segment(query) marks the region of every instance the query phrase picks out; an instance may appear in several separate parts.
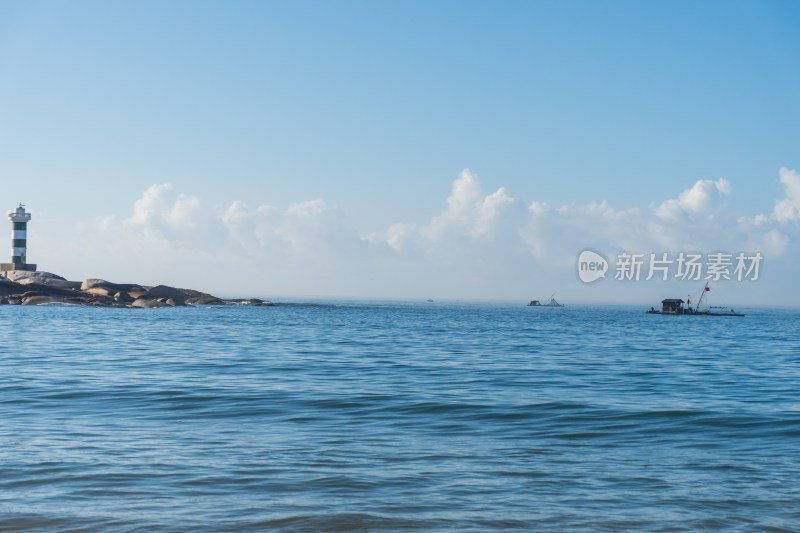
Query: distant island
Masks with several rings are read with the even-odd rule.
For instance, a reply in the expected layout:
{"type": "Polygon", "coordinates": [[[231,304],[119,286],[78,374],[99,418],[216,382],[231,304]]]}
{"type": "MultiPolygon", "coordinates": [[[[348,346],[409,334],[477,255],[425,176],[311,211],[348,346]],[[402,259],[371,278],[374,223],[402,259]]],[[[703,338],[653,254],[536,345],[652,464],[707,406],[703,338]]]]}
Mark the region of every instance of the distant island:
{"type": "Polygon", "coordinates": [[[162,285],[151,286],[135,284],[122,284],[94,278],[83,281],[69,281],[62,277],[52,273],[41,271],[11,270],[4,272],[4,276],[0,277],[0,305],[43,305],[54,304],[126,308],[149,308],[178,307],[194,305],[233,305],[272,306],[271,302],[258,299],[224,299],[195,290],[178,288],[162,285]]]}

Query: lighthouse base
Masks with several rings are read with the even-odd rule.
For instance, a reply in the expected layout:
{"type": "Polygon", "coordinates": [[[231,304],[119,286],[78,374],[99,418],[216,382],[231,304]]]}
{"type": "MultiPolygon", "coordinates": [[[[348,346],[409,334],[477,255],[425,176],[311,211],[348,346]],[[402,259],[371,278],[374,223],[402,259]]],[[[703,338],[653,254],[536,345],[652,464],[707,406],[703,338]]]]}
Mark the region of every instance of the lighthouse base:
{"type": "Polygon", "coordinates": [[[4,274],[9,271],[37,271],[37,265],[35,264],[1,263],[0,266],[0,273],[4,274]]]}

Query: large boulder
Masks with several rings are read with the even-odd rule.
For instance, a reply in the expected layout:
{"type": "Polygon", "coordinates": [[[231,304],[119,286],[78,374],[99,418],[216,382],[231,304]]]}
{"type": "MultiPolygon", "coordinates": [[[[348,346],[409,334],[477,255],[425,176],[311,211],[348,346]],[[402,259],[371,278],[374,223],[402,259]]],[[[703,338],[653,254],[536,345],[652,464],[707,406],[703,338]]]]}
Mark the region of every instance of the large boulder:
{"type": "Polygon", "coordinates": [[[184,306],[186,301],[187,295],[184,290],[163,285],[160,285],[150,288],[142,298],[153,299],[171,299],[175,301],[177,305],[184,306]]]}
{"type": "Polygon", "coordinates": [[[80,288],[81,283],[68,281],[64,278],[53,273],[42,271],[7,271],[6,276],[8,280],[24,285],[36,285],[45,286],[57,289],[62,289],[75,290],[80,288]]]}
{"type": "Polygon", "coordinates": [[[216,297],[206,294],[202,294],[204,295],[192,297],[186,300],[186,304],[201,305],[224,305],[224,301],[216,297]]]}
{"type": "Polygon", "coordinates": [[[187,295],[185,291],[181,289],[164,285],[158,285],[151,288],[147,291],[147,296],[150,298],[159,298],[163,297],[170,298],[180,298],[185,299],[187,295]]]}
{"type": "MultiPolygon", "coordinates": [[[[66,281],[66,279],[62,277],[46,271],[33,271],[15,270],[13,271],[6,271],[6,277],[11,281],[21,282],[24,280],[34,278],[39,278],[40,280],[47,279],[66,281]]],[[[32,283],[45,284],[41,281],[35,281],[32,283]]]]}
{"type": "Polygon", "coordinates": [[[131,307],[142,308],[157,308],[166,307],[170,306],[167,303],[159,301],[160,300],[139,298],[130,304],[131,307]]]}
{"type": "Polygon", "coordinates": [[[31,296],[23,297],[21,301],[21,305],[44,305],[58,303],[73,303],[62,298],[54,296],[40,295],[31,296]]]}
{"type": "Polygon", "coordinates": [[[112,288],[100,286],[94,286],[82,291],[85,293],[102,296],[114,297],[114,295],[119,293],[120,291],[112,288]]]}
{"type": "Polygon", "coordinates": [[[137,299],[129,293],[125,292],[118,292],[113,295],[113,297],[116,301],[126,303],[131,303],[137,299]]]}
{"type": "MultiPolygon", "coordinates": [[[[133,299],[136,299],[146,295],[147,291],[147,289],[140,287],[136,288],[133,288],[128,291],[127,292],[133,299]]],[[[121,292],[125,292],[127,291],[119,291],[121,292]]]]}
{"type": "Polygon", "coordinates": [[[76,282],[51,278],[27,277],[19,280],[18,283],[25,285],[40,285],[58,289],[79,290],[81,286],[81,282],[76,282]]]}
{"type": "Polygon", "coordinates": [[[26,287],[18,283],[4,279],[0,279],[0,296],[6,296],[22,294],[28,290],[26,287]]]}
{"type": "Polygon", "coordinates": [[[105,280],[97,278],[90,278],[83,281],[81,287],[80,287],[82,291],[85,291],[96,286],[102,286],[110,283],[105,280]]]}
{"type": "Polygon", "coordinates": [[[20,295],[18,295],[20,298],[24,300],[26,298],[37,296],[49,296],[43,292],[34,290],[31,291],[29,291],[25,292],[20,295]]]}
{"type": "Polygon", "coordinates": [[[144,293],[145,291],[141,285],[135,284],[121,284],[109,282],[109,281],[97,278],[85,279],[79,290],[86,291],[93,288],[100,287],[108,289],[114,292],[140,292],[144,293]]]}

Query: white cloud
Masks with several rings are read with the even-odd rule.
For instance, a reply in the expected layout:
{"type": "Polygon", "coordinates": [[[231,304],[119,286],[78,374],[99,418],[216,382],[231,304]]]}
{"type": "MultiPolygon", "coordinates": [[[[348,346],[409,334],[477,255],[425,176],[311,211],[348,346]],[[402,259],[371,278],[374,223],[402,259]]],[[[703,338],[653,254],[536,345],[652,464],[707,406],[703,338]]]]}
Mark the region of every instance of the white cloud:
{"type": "Polygon", "coordinates": [[[447,200],[447,209],[432,219],[428,225],[420,228],[420,236],[432,243],[446,237],[452,237],[482,238],[491,235],[510,213],[522,209],[521,203],[516,199],[509,196],[503,187],[489,195],[484,196],[476,174],[471,173],[468,169],[464,169],[454,182],[451,196],[447,200]]]}
{"type": "Polygon", "coordinates": [[[783,167],[779,169],[780,182],[785,185],[785,198],[776,201],[775,206],[771,215],[759,214],[751,218],[747,217],[740,217],[737,221],[739,228],[743,228],[748,235],[747,241],[751,247],[758,248],[776,257],[781,257],[790,246],[791,238],[782,231],[792,231],[786,223],[800,220],[800,174],[795,170],[790,170],[783,167]]]}
{"type": "Polygon", "coordinates": [[[779,171],[780,180],[785,186],[786,194],[786,198],[776,203],[773,214],[774,219],[780,221],[794,221],[800,219],[800,174],[795,170],[790,170],[782,167],[779,171]]]}
{"type": "Polygon", "coordinates": [[[211,230],[207,214],[208,210],[197,197],[176,193],[171,185],[165,184],[151,186],[143,193],[142,197],[135,201],[132,214],[122,222],[123,228],[147,240],[160,239],[182,243],[186,241],[197,244],[208,238],[207,232],[211,230]]]}
{"type": "Polygon", "coordinates": [[[488,196],[483,193],[476,174],[464,169],[453,183],[452,194],[446,199],[446,209],[422,226],[400,222],[392,225],[386,231],[368,235],[367,240],[373,244],[385,243],[396,252],[413,250],[439,256],[448,254],[461,258],[469,250],[490,245],[495,249],[513,241],[521,245],[521,238],[517,232],[526,215],[526,209],[520,200],[511,197],[503,187],[488,196]]]}
{"type": "Polygon", "coordinates": [[[181,285],[219,293],[264,296],[287,294],[317,296],[363,296],[478,298],[514,298],[535,287],[535,296],[551,287],[575,285],[574,262],[577,251],[590,247],[612,255],[622,250],[646,252],[711,251],[761,251],[770,261],[792,249],[792,240],[779,223],[797,219],[800,177],[793,171],[781,169],[781,181],[787,186],[787,199],[777,202],[774,215],[732,220],[722,207],[732,191],[728,180],[701,180],[678,195],[646,210],[618,208],[605,201],[554,208],[542,201],[523,202],[502,188],[485,195],[476,174],[464,169],[457,178],[441,212],[422,225],[396,221],[384,231],[362,236],[349,224],[345,212],[321,199],[295,203],[285,208],[263,205],[252,208],[240,200],[221,210],[208,207],[197,197],[176,192],[170,185],[152,185],[134,203],[128,218],[108,217],[87,222],[79,232],[82,240],[62,250],[64,257],[80,257],[92,267],[83,277],[97,276],[119,281],[181,285]]]}
{"type": "Polygon", "coordinates": [[[675,220],[686,217],[695,217],[699,215],[711,216],[721,207],[730,195],[731,191],[730,181],[720,178],[716,181],[708,180],[698,180],[692,188],[682,191],[677,199],[668,199],[655,208],[656,215],[664,219],[675,220]]]}

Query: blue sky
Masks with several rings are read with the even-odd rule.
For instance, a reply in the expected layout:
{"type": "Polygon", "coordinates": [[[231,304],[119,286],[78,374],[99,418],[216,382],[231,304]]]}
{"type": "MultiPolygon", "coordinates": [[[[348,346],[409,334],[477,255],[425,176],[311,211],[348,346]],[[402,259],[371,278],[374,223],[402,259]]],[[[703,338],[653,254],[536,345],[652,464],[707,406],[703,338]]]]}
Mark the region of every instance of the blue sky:
{"type": "MultiPolygon", "coordinates": [[[[800,169],[800,4],[793,2],[502,2],[3,2],[0,7],[0,174],[7,208],[23,200],[34,210],[30,243],[63,242],[100,220],[123,222],[135,216],[134,205],[152,185],[170,184],[174,195],[195,198],[199,210],[218,219],[236,202],[288,211],[295,205],[322,199],[348,232],[362,241],[398,223],[425,226],[444,210],[454,182],[465,168],[477,175],[486,196],[500,188],[522,203],[576,206],[605,201],[618,210],[647,210],[691,188],[699,180],[727,180],[732,187],[716,217],[730,220],[770,213],[785,193],[778,169],[800,169]]],[[[104,265],[104,272],[88,272],[67,253],[42,250],[28,253],[49,260],[48,270],[78,276],[135,277],[134,258],[83,249],[75,242],[72,248],[104,265]]],[[[288,291],[265,285],[259,291],[326,296],[400,296],[395,280],[341,291],[303,290],[314,272],[295,280],[287,263],[268,270],[288,291]]],[[[141,241],[148,234],[169,241],[165,228],[131,228],[125,231],[141,241]]],[[[211,253],[185,237],[171,247],[191,255],[211,253]]],[[[233,293],[245,289],[207,281],[200,275],[190,281],[233,293]]],[[[512,275],[519,286],[530,286],[524,261],[512,275]]],[[[797,223],[783,221],[779,230],[794,243],[797,223]]],[[[422,272],[442,266],[418,258],[413,267],[422,272]]],[[[225,251],[233,260],[252,256],[251,250],[225,251]]],[[[464,297],[490,297],[488,290],[464,290],[464,297]]],[[[483,286],[480,276],[461,280],[483,286]]],[[[513,297],[511,284],[501,296],[513,297]]]]}

